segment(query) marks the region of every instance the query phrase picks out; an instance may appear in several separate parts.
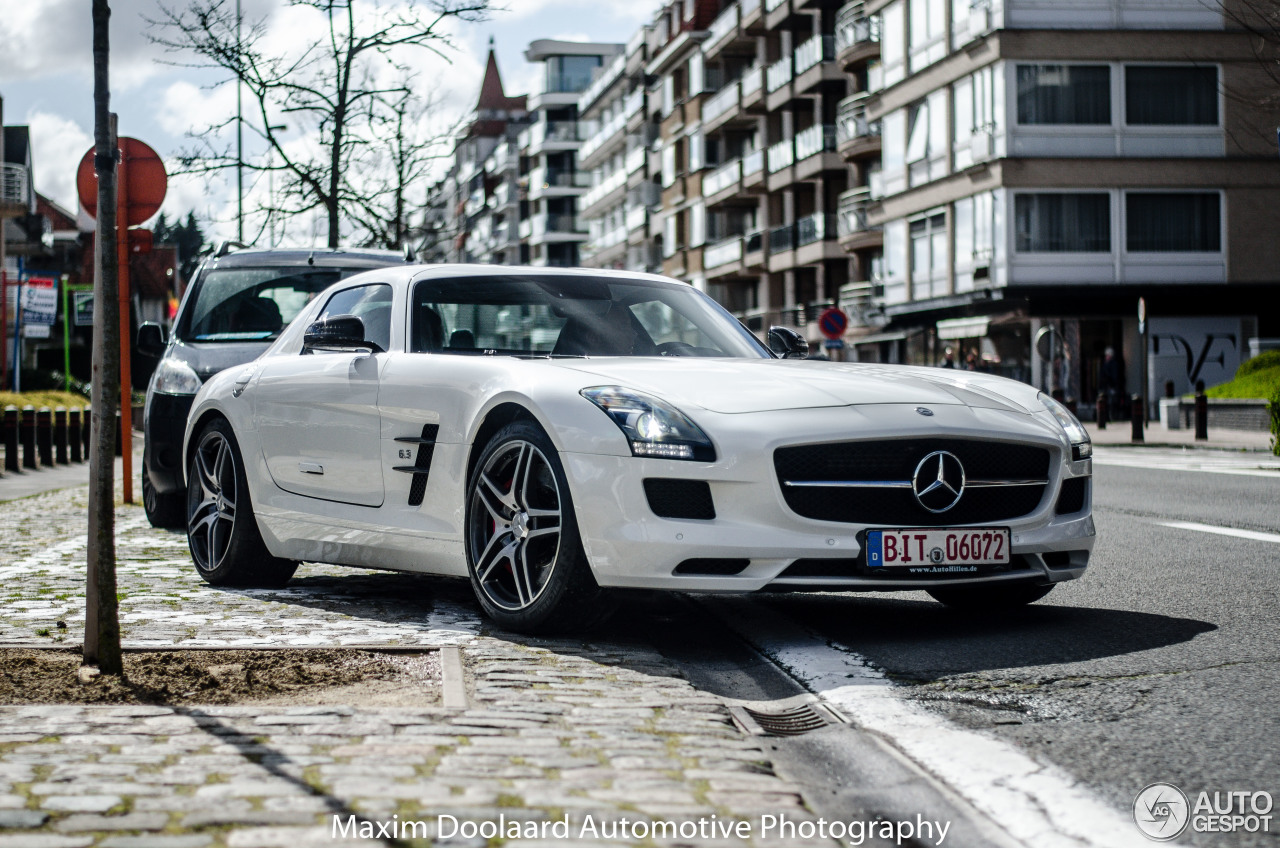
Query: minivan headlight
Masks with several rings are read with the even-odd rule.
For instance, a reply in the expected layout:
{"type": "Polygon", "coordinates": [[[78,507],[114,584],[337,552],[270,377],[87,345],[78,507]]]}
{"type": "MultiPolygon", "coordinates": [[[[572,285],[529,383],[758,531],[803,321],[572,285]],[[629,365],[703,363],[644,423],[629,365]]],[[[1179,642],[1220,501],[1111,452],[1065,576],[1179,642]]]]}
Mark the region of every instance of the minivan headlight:
{"type": "Polygon", "coordinates": [[[1055,418],[1064,430],[1072,446],[1072,459],[1076,461],[1090,458],[1092,454],[1092,447],[1090,438],[1086,430],[1074,414],[1061,403],[1042,393],[1039,396],[1040,401],[1055,418]]]}
{"type": "Polygon", "coordinates": [[[693,421],[675,407],[656,397],[637,391],[616,386],[584,388],[580,393],[608,415],[626,436],[634,456],[699,461],[715,461],[715,451],[710,439],[693,421]]]}
{"type": "Polygon", "coordinates": [[[200,390],[201,380],[193,369],[184,362],[166,357],[161,360],[155,372],[152,384],[153,392],[171,395],[194,395],[200,390]]]}

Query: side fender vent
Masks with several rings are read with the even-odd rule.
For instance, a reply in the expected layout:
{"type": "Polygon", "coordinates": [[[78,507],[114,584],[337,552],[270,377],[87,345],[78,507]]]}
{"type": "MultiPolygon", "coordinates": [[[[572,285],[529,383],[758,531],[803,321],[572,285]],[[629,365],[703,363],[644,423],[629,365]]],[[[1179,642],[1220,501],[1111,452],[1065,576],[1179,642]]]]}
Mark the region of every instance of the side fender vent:
{"type": "Polygon", "coordinates": [[[418,448],[413,466],[398,466],[394,470],[413,474],[408,500],[409,506],[420,506],[423,502],[439,426],[435,424],[428,424],[423,426],[421,437],[396,437],[397,442],[417,444],[418,448]]]}

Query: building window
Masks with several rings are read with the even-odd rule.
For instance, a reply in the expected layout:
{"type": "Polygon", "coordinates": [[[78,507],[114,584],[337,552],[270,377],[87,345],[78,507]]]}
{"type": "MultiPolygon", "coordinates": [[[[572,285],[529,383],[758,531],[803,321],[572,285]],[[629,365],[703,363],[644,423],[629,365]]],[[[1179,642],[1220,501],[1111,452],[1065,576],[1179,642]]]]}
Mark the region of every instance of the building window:
{"type": "Polygon", "coordinates": [[[905,0],[887,5],[881,12],[882,29],[881,34],[881,60],[883,67],[883,84],[887,87],[903,79],[905,75],[905,61],[904,48],[906,39],[904,10],[905,0]]]}
{"type": "Polygon", "coordinates": [[[948,268],[946,214],[938,213],[909,222],[909,233],[911,249],[911,275],[913,300],[944,294],[946,272],[948,268]],[[943,283],[937,290],[931,290],[931,282],[937,280],[943,283]]]}
{"type": "Polygon", "coordinates": [[[941,59],[945,53],[944,41],[947,22],[947,8],[945,0],[909,0],[909,38],[911,71],[915,72],[928,65],[941,59]]]}
{"type": "Polygon", "coordinates": [[[1017,103],[1018,123],[1026,125],[1108,125],[1112,123],[1109,67],[1088,65],[1045,65],[1017,65],[1017,103]]]}
{"type": "Polygon", "coordinates": [[[571,55],[567,56],[553,56],[546,60],[546,93],[581,92],[591,83],[594,70],[602,64],[602,56],[571,55]]]}
{"type": "Polygon", "coordinates": [[[1130,252],[1221,252],[1221,226],[1220,195],[1215,192],[1176,193],[1164,192],[1155,193],[1129,192],[1126,196],[1126,249],[1130,252]]]}
{"type": "Polygon", "coordinates": [[[1218,96],[1218,73],[1216,67],[1172,66],[1144,66],[1130,65],[1125,67],[1126,123],[1133,125],[1179,125],[1216,126],[1219,121],[1218,96]]]}
{"type": "Polygon", "coordinates": [[[1106,193],[1045,193],[1041,194],[1017,194],[1015,200],[1016,250],[1022,252],[1075,253],[1082,252],[1110,252],[1110,196],[1106,193]]]}

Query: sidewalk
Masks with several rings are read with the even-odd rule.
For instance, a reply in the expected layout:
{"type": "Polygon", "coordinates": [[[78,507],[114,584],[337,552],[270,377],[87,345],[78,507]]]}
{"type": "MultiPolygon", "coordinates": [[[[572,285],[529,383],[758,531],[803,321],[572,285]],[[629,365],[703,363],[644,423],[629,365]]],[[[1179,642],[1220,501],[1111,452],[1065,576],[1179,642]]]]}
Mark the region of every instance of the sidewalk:
{"type": "Polygon", "coordinates": [[[1263,431],[1244,431],[1209,428],[1207,441],[1196,441],[1192,429],[1167,430],[1158,421],[1149,423],[1144,433],[1144,442],[1136,443],[1132,441],[1131,422],[1127,421],[1110,422],[1104,430],[1099,430],[1095,422],[1082,422],[1095,445],[1117,446],[1128,445],[1165,448],[1169,447],[1211,449],[1238,451],[1258,451],[1270,453],[1270,433],[1263,431]]]}

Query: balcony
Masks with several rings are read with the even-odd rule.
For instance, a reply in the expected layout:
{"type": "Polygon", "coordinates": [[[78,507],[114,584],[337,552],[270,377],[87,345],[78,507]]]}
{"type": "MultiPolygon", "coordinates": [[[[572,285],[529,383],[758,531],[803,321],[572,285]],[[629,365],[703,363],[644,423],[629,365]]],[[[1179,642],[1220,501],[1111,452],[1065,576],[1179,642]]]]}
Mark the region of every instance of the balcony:
{"type": "Polygon", "coordinates": [[[29,169],[24,165],[3,162],[0,166],[0,204],[11,207],[11,211],[17,214],[26,214],[34,210],[34,196],[32,190],[29,169]]]}
{"type": "Polygon", "coordinates": [[[795,162],[795,151],[793,139],[788,139],[768,147],[767,153],[767,166],[769,175],[784,170],[795,162]]]}
{"type": "Polygon", "coordinates": [[[624,161],[624,169],[627,174],[632,174],[640,170],[644,167],[648,154],[647,148],[640,146],[628,152],[624,161]]]}
{"type": "Polygon", "coordinates": [[[834,237],[837,227],[835,215],[820,213],[814,213],[797,220],[795,228],[795,241],[796,247],[801,247],[834,237]]]}
{"type": "Polygon", "coordinates": [[[823,35],[815,35],[796,48],[794,52],[794,76],[798,76],[822,62],[835,60],[835,37],[823,35]]]}
{"type": "Polygon", "coordinates": [[[704,103],[702,110],[702,119],[705,124],[711,124],[718,118],[737,107],[740,94],[740,82],[736,81],[724,88],[704,103]]]}
{"type": "Polygon", "coordinates": [[[845,70],[851,70],[852,66],[879,55],[880,24],[878,18],[870,18],[866,16],[864,3],[860,0],[842,7],[837,16],[835,36],[835,49],[838,57],[845,70]]]}
{"type": "Polygon", "coordinates": [[[770,93],[776,91],[789,83],[793,77],[793,55],[788,55],[768,66],[765,73],[766,81],[766,91],[770,93]]]}
{"type": "Polygon", "coordinates": [[[732,5],[718,16],[711,24],[708,30],[708,35],[703,48],[705,52],[709,54],[724,41],[737,32],[739,22],[740,10],[737,5],[732,5]]]}
{"type": "Polygon", "coordinates": [[[627,210],[625,221],[627,231],[630,232],[640,230],[646,227],[647,221],[647,209],[643,206],[633,206],[627,210]]]}
{"type": "Polygon", "coordinates": [[[837,233],[841,244],[847,251],[851,251],[878,246],[883,242],[880,228],[869,226],[868,221],[867,208],[872,202],[869,189],[865,186],[846,191],[840,195],[837,218],[837,233]]]}
{"type": "Polygon", "coordinates": [[[578,108],[579,114],[585,113],[596,100],[623,74],[626,64],[625,54],[619,54],[617,58],[606,67],[603,71],[584,91],[578,101],[578,108]]]}
{"type": "Polygon", "coordinates": [[[764,0],[765,12],[772,12],[784,4],[787,0],[764,0]]]}
{"type": "Polygon", "coordinates": [[[528,177],[530,197],[535,198],[545,193],[555,192],[565,194],[581,193],[578,190],[590,187],[590,173],[583,171],[572,171],[539,167],[530,172],[528,177]]]}
{"type": "Polygon", "coordinates": [[[585,210],[600,202],[611,194],[625,187],[627,175],[625,169],[613,172],[599,183],[584,194],[580,202],[580,209],[585,210]]]}
{"type": "Polygon", "coordinates": [[[736,187],[742,175],[742,160],[734,159],[714,171],[702,180],[702,197],[710,197],[732,187],[736,187]]]}
{"type": "Polygon", "coordinates": [[[521,234],[523,238],[527,223],[529,232],[528,237],[535,240],[551,235],[570,236],[581,236],[585,238],[587,231],[585,226],[580,219],[573,215],[545,213],[533,216],[525,221],[521,221],[521,234]]]}
{"type": "Polygon", "coordinates": [[[535,153],[547,146],[554,146],[564,149],[571,149],[584,139],[586,128],[584,124],[574,121],[545,121],[533,124],[525,131],[520,134],[523,138],[527,132],[527,141],[522,141],[521,146],[526,147],[530,153],[535,153]]]}
{"type": "Polygon", "coordinates": [[[771,256],[795,249],[795,229],[792,223],[769,229],[768,252],[771,256]]]}
{"type": "Polygon", "coordinates": [[[585,164],[591,159],[594,154],[605,146],[616,136],[622,133],[627,123],[627,115],[623,112],[619,112],[612,117],[596,132],[589,137],[582,145],[578,152],[578,161],[580,165],[585,164]]]}
{"type": "Polygon", "coordinates": [[[837,147],[846,158],[851,161],[865,156],[878,154],[880,147],[880,122],[868,120],[865,105],[867,97],[865,91],[840,101],[837,117],[837,147]]]}
{"type": "Polygon", "coordinates": [[[760,90],[763,84],[763,73],[760,65],[753,65],[743,72],[740,80],[741,94],[744,101],[749,98],[760,90]]]}
{"type": "Polygon", "coordinates": [[[796,134],[794,141],[795,155],[795,161],[799,162],[824,152],[834,151],[836,147],[837,126],[816,124],[796,134]]]}
{"type": "Polygon", "coordinates": [[[615,247],[627,241],[627,230],[626,226],[620,226],[603,233],[587,245],[587,251],[593,254],[597,254],[615,247]]]}
{"type": "Polygon", "coordinates": [[[623,115],[628,119],[637,114],[643,109],[645,97],[645,92],[643,87],[636,89],[626,97],[623,107],[623,115]]]}
{"type": "Polygon", "coordinates": [[[754,150],[744,156],[742,160],[742,176],[745,178],[754,175],[763,171],[765,163],[765,152],[761,150],[754,150]]]}
{"type": "Polygon", "coordinates": [[[733,236],[704,249],[703,256],[703,266],[707,269],[714,269],[732,263],[741,261],[743,253],[743,236],[733,236]]]}

